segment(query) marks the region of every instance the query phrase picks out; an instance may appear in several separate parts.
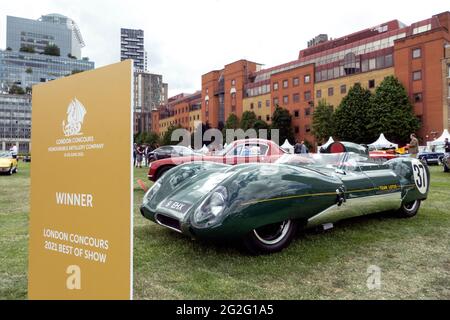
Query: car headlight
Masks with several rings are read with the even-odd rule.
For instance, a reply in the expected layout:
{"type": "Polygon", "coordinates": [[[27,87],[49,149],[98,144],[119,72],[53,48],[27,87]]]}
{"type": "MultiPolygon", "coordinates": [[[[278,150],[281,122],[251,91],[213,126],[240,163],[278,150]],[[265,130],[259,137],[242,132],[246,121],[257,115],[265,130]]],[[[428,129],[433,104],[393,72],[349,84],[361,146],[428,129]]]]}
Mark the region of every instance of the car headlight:
{"type": "Polygon", "coordinates": [[[211,195],[204,200],[194,213],[193,218],[193,223],[195,227],[203,228],[211,225],[215,223],[220,217],[226,207],[228,195],[226,188],[222,186],[219,186],[213,191],[211,195]]]}
{"type": "Polygon", "coordinates": [[[145,205],[149,203],[153,198],[155,195],[159,190],[161,186],[162,185],[158,182],[155,182],[152,187],[145,193],[143,200],[143,205],[145,205]]]}

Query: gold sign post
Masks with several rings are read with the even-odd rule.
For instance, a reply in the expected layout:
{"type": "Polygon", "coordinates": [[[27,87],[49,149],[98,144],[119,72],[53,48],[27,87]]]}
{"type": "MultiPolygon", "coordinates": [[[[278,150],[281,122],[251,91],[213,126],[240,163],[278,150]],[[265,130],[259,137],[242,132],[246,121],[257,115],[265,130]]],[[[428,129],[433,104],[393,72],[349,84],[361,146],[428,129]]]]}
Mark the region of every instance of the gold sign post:
{"type": "Polygon", "coordinates": [[[132,299],[132,160],[132,60],[120,63],[45,83],[33,87],[32,126],[33,160],[31,170],[31,206],[29,252],[29,276],[28,295],[30,299],[132,299]]]}

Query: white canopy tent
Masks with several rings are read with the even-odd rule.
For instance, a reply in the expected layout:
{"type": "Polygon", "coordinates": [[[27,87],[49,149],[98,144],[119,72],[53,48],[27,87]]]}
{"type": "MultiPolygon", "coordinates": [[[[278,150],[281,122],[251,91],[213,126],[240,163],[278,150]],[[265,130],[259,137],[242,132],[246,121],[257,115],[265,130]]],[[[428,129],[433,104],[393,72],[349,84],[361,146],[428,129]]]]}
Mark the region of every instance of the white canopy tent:
{"type": "Polygon", "coordinates": [[[209,151],[208,147],[204,144],[202,148],[200,149],[203,154],[205,154],[209,152],[209,151]]]}
{"type": "Polygon", "coordinates": [[[445,140],[447,137],[450,142],[450,134],[447,129],[445,129],[440,137],[430,143],[432,145],[443,145],[445,141],[445,140]]]}
{"type": "Polygon", "coordinates": [[[381,133],[378,139],[374,142],[368,145],[370,149],[371,148],[375,149],[392,148],[398,148],[398,144],[393,143],[386,139],[383,133],[381,133]]]}
{"type": "Polygon", "coordinates": [[[319,147],[325,149],[331,144],[334,142],[334,138],[333,140],[332,136],[330,136],[327,142],[321,146],[319,147]]]}
{"type": "Polygon", "coordinates": [[[286,139],[284,143],[280,147],[287,152],[291,154],[295,153],[294,152],[294,146],[291,145],[287,139],[286,139]]]}

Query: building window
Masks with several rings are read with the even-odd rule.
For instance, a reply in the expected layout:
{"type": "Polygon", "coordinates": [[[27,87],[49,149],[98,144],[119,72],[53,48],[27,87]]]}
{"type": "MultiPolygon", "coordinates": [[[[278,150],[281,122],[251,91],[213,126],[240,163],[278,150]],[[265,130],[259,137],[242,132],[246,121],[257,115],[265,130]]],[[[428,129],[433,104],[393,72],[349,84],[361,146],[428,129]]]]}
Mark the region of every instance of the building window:
{"type": "Polygon", "coordinates": [[[308,133],[311,131],[310,127],[311,126],[307,125],[305,127],[305,132],[308,133]]]}
{"type": "Polygon", "coordinates": [[[266,115],[266,121],[270,121],[270,115],[266,115]]]}
{"type": "Polygon", "coordinates": [[[253,110],[254,108],[254,103],[250,103],[250,109],[253,110]]]}
{"type": "Polygon", "coordinates": [[[273,104],[274,106],[278,106],[279,102],[278,98],[273,98],[273,104]]]}
{"type": "Polygon", "coordinates": [[[368,83],[368,87],[370,88],[374,88],[375,86],[375,80],[371,79],[373,80],[369,80],[368,83]]]}
{"type": "Polygon", "coordinates": [[[295,126],[294,128],[295,134],[298,134],[299,132],[300,131],[298,126],[295,126]]]}
{"type": "Polygon", "coordinates": [[[420,58],[421,56],[421,48],[416,48],[412,50],[412,58],[415,59],[420,58]]]}
{"type": "Polygon", "coordinates": [[[236,84],[235,79],[234,79],[232,80],[231,81],[231,86],[235,86],[235,82],[236,84]]]}
{"type": "Polygon", "coordinates": [[[421,70],[417,71],[414,71],[412,77],[413,75],[413,80],[416,81],[416,80],[420,80],[422,79],[422,75],[421,70]]]}
{"type": "Polygon", "coordinates": [[[310,108],[305,108],[305,116],[309,116],[310,114],[310,108]]]}
{"type": "Polygon", "coordinates": [[[290,96],[286,95],[284,96],[283,97],[283,104],[288,104],[289,102],[289,97],[290,96]]]}
{"type": "Polygon", "coordinates": [[[288,88],[288,80],[283,80],[283,88],[288,88]]]}
{"type": "Polygon", "coordinates": [[[236,93],[232,93],[231,96],[231,105],[234,106],[236,105],[236,93]]]}
{"type": "Polygon", "coordinates": [[[261,120],[261,116],[258,116],[258,120],[261,120]]]}
{"type": "Polygon", "coordinates": [[[310,80],[310,75],[305,75],[304,78],[304,83],[306,84],[310,83],[311,79],[310,80]]]}
{"type": "Polygon", "coordinates": [[[296,103],[300,101],[300,95],[298,93],[294,93],[296,94],[293,94],[293,102],[296,103]]]}
{"type": "Polygon", "coordinates": [[[422,102],[423,97],[421,92],[419,93],[414,93],[413,98],[414,96],[414,103],[417,103],[422,102]]]}
{"type": "Polygon", "coordinates": [[[341,85],[340,88],[340,93],[342,94],[346,94],[347,91],[346,86],[347,85],[341,85]]]}
{"type": "Polygon", "coordinates": [[[273,90],[276,91],[278,90],[278,82],[274,82],[273,85],[273,90]]]}
{"type": "Polygon", "coordinates": [[[270,100],[266,100],[266,107],[270,107],[270,100]]]}
{"type": "Polygon", "coordinates": [[[334,94],[334,89],[335,88],[331,87],[329,88],[328,89],[328,96],[333,96],[334,94]]]}
{"type": "Polygon", "coordinates": [[[258,101],[258,108],[261,108],[262,106],[262,102],[260,101],[258,101]]]}
{"type": "Polygon", "coordinates": [[[299,78],[298,77],[294,77],[293,80],[293,86],[298,86],[299,84],[299,78]]]}
{"type": "Polygon", "coordinates": [[[450,64],[446,67],[448,67],[448,73],[447,77],[449,77],[450,79],[450,64]]]}
{"type": "Polygon", "coordinates": [[[294,110],[294,116],[295,118],[299,118],[299,114],[300,114],[299,110],[294,110]]]}
{"type": "Polygon", "coordinates": [[[321,98],[322,94],[322,92],[320,89],[316,91],[316,98],[321,98]]]}
{"type": "Polygon", "coordinates": [[[305,93],[304,91],[304,100],[307,101],[311,100],[311,93],[310,91],[306,91],[305,93]]]}

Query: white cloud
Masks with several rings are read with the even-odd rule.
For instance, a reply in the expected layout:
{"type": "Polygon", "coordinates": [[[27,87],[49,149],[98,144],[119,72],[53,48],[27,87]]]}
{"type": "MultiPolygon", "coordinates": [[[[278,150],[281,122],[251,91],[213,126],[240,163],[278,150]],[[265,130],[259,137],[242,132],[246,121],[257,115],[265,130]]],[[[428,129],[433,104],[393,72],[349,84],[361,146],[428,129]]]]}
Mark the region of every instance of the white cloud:
{"type": "Polygon", "coordinates": [[[398,1],[382,0],[364,3],[360,1],[324,1],[312,2],[281,0],[276,1],[264,0],[169,0],[162,1],[114,0],[83,0],[79,1],[59,0],[23,0],[18,2],[4,0],[0,8],[0,47],[5,47],[6,38],[6,16],[10,15],[36,19],[44,14],[57,12],[69,16],[78,23],[86,44],[82,55],[88,56],[95,62],[97,67],[119,61],[120,45],[120,27],[144,29],[145,35],[145,47],[149,54],[149,68],[151,72],[163,74],[164,81],[169,83],[169,94],[195,91],[201,87],[201,75],[211,70],[222,68],[224,64],[243,58],[262,63],[268,67],[296,59],[299,50],[305,47],[308,40],[320,33],[326,33],[333,37],[338,37],[391,20],[397,19],[408,24],[430,17],[435,14],[448,10],[448,4],[444,1],[435,0],[423,1],[398,1]]]}

